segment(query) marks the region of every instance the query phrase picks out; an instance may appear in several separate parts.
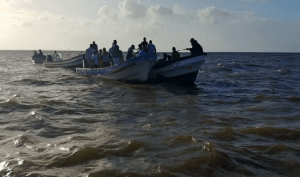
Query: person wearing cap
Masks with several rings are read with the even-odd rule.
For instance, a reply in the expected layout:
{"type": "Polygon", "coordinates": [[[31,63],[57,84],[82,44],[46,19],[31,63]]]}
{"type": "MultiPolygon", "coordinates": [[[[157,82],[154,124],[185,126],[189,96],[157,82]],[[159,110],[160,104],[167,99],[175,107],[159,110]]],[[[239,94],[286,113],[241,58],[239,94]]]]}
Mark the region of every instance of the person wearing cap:
{"type": "Polygon", "coordinates": [[[176,48],[174,46],[172,49],[173,53],[172,51],[172,59],[175,59],[180,58],[180,54],[177,50],[176,52],[176,48]]]}
{"type": "Polygon", "coordinates": [[[114,64],[115,65],[119,64],[121,61],[122,60],[120,60],[122,56],[120,54],[119,45],[118,47],[117,42],[115,39],[113,42],[112,52],[112,56],[114,64]]]}
{"type": "Polygon", "coordinates": [[[133,45],[130,46],[132,47],[129,47],[127,52],[126,59],[127,60],[129,60],[134,57],[134,52],[135,46],[133,45]]]}
{"type": "Polygon", "coordinates": [[[203,49],[201,45],[193,38],[191,38],[190,43],[191,41],[192,48],[189,48],[185,49],[191,51],[191,55],[199,55],[203,54],[203,49]]]}
{"type": "Polygon", "coordinates": [[[94,42],[96,41],[93,41],[92,48],[96,50],[97,52],[98,50],[98,45],[94,42]]]}
{"type": "Polygon", "coordinates": [[[92,66],[91,57],[92,59],[93,52],[94,50],[91,43],[90,46],[87,50],[86,48],[85,57],[85,61],[87,62],[87,66],[90,67],[92,66]]]}
{"type": "Polygon", "coordinates": [[[148,46],[147,44],[148,52],[149,53],[156,53],[156,48],[154,44],[152,44],[152,40],[150,40],[148,46]]]}

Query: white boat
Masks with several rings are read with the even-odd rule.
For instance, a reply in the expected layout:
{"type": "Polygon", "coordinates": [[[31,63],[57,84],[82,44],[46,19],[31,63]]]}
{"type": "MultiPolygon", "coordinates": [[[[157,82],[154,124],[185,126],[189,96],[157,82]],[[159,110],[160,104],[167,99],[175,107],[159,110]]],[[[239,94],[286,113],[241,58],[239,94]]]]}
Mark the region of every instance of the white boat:
{"type": "Polygon", "coordinates": [[[83,65],[84,55],[85,54],[81,54],[81,55],[76,56],[72,58],[66,60],[62,60],[61,57],[61,56],[58,58],[52,60],[54,61],[46,61],[44,62],[44,66],[48,68],[59,68],[57,67],[66,68],[72,68],[79,67],[83,65]]]}
{"type": "Polygon", "coordinates": [[[153,53],[154,54],[149,54],[137,57],[134,58],[114,66],[103,68],[93,68],[95,69],[87,68],[76,68],[76,72],[80,74],[85,75],[98,76],[102,78],[121,81],[138,82],[145,82],[148,78],[149,71],[150,71],[157,61],[157,55],[153,53]]]}
{"type": "Polygon", "coordinates": [[[45,55],[37,54],[35,55],[33,55],[32,58],[32,62],[36,64],[41,64],[46,60],[46,56],[45,55]]]}
{"type": "Polygon", "coordinates": [[[204,55],[191,56],[183,57],[176,59],[166,61],[162,61],[162,62],[158,61],[154,67],[151,70],[149,74],[149,80],[159,80],[157,81],[164,80],[162,81],[169,80],[174,80],[184,82],[188,82],[190,83],[195,81],[197,77],[199,69],[205,61],[206,53],[202,54],[204,55]]]}

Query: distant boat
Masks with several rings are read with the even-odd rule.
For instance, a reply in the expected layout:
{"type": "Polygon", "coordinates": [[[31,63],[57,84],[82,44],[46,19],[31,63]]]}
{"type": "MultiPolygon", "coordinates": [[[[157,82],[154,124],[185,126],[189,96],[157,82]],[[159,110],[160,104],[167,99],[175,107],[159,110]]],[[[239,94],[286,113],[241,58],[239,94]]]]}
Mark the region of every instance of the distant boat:
{"type": "Polygon", "coordinates": [[[42,63],[46,60],[46,56],[44,55],[38,54],[36,54],[32,56],[32,62],[36,64],[44,64],[42,63]]]}
{"type": "Polygon", "coordinates": [[[173,80],[192,83],[196,80],[198,73],[199,70],[202,65],[205,61],[206,53],[202,54],[204,55],[191,56],[183,57],[166,61],[158,61],[154,67],[151,70],[149,74],[149,80],[156,80],[160,81],[173,80]]]}
{"type": "Polygon", "coordinates": [[[59,60],[55,59],[54,61],[46,61],[44,62],[44,66],[48,68],[72,68],[79,67],[83,65],[84,55],[85,54],[81,54],[79,55],[74,57],[66,60],[59,60]]]}
{"type": "Polygon", "coordinates": [[[93,68],[95,69],[87,68],[76,68],[76,72],[80,74],[85,75],[98,76],[102,78],[121,81],[140,82],[145,82],[148,78],[149,71],[150,71],[157,61],[157,55],[153,53],[154,54],[149,54],[137,57],[134,58],[114,66],[103,68],[93,68]]]}

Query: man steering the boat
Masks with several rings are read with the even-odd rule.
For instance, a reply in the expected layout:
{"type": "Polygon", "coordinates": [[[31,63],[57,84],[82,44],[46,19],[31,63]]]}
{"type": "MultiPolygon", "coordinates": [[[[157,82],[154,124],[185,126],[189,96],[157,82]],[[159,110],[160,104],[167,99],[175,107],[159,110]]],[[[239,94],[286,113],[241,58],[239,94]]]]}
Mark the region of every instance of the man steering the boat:
{"type": "Polygon", "coordinates": [[[192,56],[195,55],[199,55],[203,54],[203,49],[201,45],[193,38],[191,38],[190,43],[191,41],[192,48],[189,48],[185,49],[190,51],[192,56]]]}

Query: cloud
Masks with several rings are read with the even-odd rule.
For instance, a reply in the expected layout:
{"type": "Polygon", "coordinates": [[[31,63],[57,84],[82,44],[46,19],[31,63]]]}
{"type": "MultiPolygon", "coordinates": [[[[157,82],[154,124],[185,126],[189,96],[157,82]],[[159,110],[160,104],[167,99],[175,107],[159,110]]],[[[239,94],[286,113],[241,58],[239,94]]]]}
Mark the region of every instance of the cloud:
{"type": "Polygon", "coordinates": [[[33,26],[33,24],[27,21],[23,22],[20,24],[20,26],[25,27],[29,27],[33,26]]]}
{"type": "Polygon", "coordinates": [[[131,19],[135,19],[144,18],[146,15],[147,10],[145,6],[138,0],[124,0],[118,4],[120,12],[120,17],[123,17],[131,19]]]}
{"type": "Polygon", "coordinates": [[[114,11],[113,9],[106,5],[103,6],[99,8],[101,9],[98,10],[98,14],[103,17],[103,16],[113,20],[116,21],[118,20],[118,12],[114,11]]]}
{"type": "Polygon", "coordinates": [[[173,10],[165,7],[159,6],[161,5],[155,5],[157,6],[152,6],[148,9],[149,13],[157,15],[163,15],[161,16],[171,15],[173,14],[173,10]]]}
{"type": "Polygon", "coordinates": [[[7,4],[15,4],[19,2],[24,2],[30,4],[32,3],[32,0],[2,0],[2,3],[7,4]]]}

